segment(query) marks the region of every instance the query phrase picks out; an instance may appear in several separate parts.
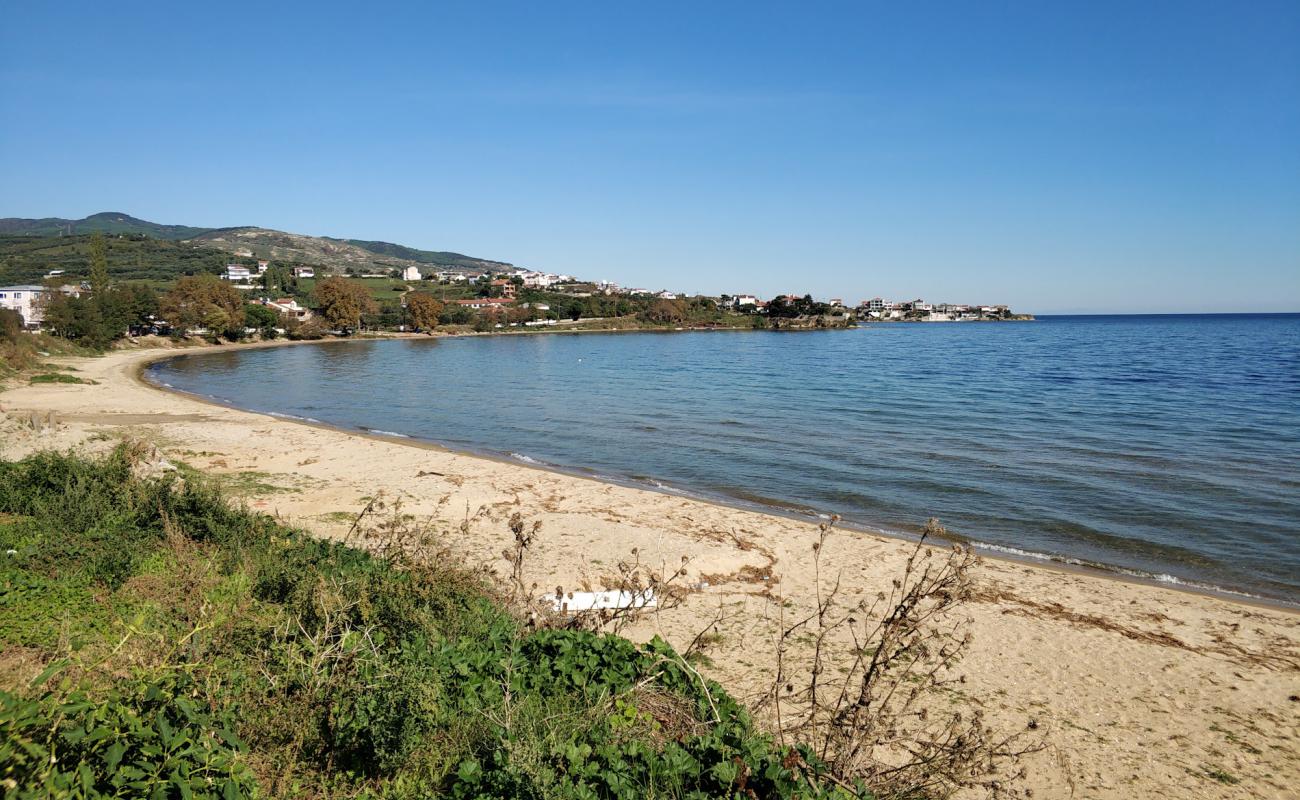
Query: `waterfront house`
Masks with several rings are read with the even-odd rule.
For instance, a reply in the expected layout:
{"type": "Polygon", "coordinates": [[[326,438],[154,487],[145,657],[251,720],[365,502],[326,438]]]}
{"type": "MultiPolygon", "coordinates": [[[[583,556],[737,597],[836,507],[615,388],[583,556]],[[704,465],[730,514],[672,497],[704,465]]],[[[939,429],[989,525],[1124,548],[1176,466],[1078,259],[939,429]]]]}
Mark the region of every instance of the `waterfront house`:
{"type": "Polygon", "coordinates": [[[310,319],[312,315],[310,310],[305,307],[298,304],[295,298],[286,297],[273,300],[266,300],[262,301],[265,306],[280,313],[283,316],[303,321],[310,319]]]}

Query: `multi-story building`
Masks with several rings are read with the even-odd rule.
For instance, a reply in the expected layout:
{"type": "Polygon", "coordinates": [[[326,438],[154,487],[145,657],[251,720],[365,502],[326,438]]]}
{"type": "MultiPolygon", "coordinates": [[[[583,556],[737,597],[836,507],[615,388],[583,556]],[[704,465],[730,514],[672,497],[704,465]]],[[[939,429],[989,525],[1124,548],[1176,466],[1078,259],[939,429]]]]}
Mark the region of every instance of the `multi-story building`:
{"type": "Polygon", "coordinates": [[[230,281],[247,282],[253,275],[252,271],[248,267],[237,264],[227,264],[223,278],[230,281]]]}
{"type": "Polygon", "coordinates": [[[42,294],[46,291],[45,287],[38,285],[15,285],[11,286],[0,287],[0,308],[17,312],[21,318],[23,326],[33,328],[38,327],[42,320],[42,315],[39,301],[42,294]]]}

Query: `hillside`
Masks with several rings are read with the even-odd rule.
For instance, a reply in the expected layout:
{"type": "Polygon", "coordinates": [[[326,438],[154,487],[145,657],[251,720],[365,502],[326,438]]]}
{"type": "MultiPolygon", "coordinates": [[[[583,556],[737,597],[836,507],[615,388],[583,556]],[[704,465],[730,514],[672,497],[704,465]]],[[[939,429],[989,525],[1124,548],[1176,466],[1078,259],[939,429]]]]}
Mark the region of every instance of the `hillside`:
{"type": "Polygon", "coordinates": [[[510,266],[501,262],[477,259],[459,254],[424,251],[383,242],[372,242],[312,236],[254,227],[212,230],[194,237],[191,242],[233,253],[246,250],[252,252],[255,257],[325,267],[338,273],[351,269],[359,272],[384,271],[415,266],[428,273],[431,266],[475,274],[510,266]]]}
{"type": "Polygon", "coordinates": [[[427,264],[451,268],[458,267],[477,270],[497,270],[513,267],[511,263],[480,259],[453,252],[441,251],[427,251],[387,242],[352,239],[335,240],[357,246],[376,254],[427,264]]]}
{"type": "Polygon", "coordinates": [[[68,236],[100,232],[110,234],[137,234],[163,240],[178,240],[189,239],[212,229],[180,225],[165,225],[142,220],[120,212],[102,212],[77,220],[50,217],[37,219],[11,218],[0,218],[0,234],[13,234],[29,236],[68,236]]]}
{"type": "MultiPolygon", "coordinates": [[[[160,242],[174,242],[190,251],[210,254],[250,251],[253,256],[289,264],[310,265],[341,273],[346,271],[369,272],[416,267],[427,273],[433,268],[476,274],[510,267],[510,263],[473,257],[455,252],[422,250],[388,242],[303,235],[253,226],[217,228],[157,224],[118,212],[103,212],[78,220],[59,218],[0,218],[0,281],[32,280],[50,269],[82,270],[85,260],[75,263],[74,253],[84,254],[87,235],[98,232],[121,237],[145,237],[160,242]],[[49,240],[25,246],[22,240],[49,240]],[[67,239],[77,240],[66,246],[67,239]]],[[[181,260],[179,250],[165,253],[163,272],[170,275],[185,271],[174,267],[181,260]]]]}
{"type": "MultiPolygon", "coordinates": [[[[220,273],[229,258],[228,254],[217,249],[183,241],[170,241],[134,235],[108,238],[108,263],[110,275],[119,280],[170,280],[180,275],[203,273],[220,273]]],[[[64,270],[68,280],[88,278],[91,235],[67,236],[0,235],[0,285],[39,283],[50,270],[64,270]]]]}

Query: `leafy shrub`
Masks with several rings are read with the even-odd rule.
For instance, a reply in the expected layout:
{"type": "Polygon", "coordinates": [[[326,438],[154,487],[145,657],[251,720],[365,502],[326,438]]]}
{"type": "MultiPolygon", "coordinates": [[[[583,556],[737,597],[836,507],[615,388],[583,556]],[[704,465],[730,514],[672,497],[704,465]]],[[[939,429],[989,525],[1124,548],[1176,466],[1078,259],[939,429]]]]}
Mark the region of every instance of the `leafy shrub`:
{"type": "Polygon", "coordinates": [[[240,753],[244,748],[225,717],[215,715],[192,695],[193,685],[182,675],[172,674],[150,683],[116,688],[104,697],[92,697],[81,690],[65,694],[50,692],[28,699],[0,690],[0,754],[6,798],[74,797],[78,798],[141,797],[234,798],[253,796],[255,782],[240,753]]]}
{"type": "Polygon", "coordinates": [[[23,332],[23,321],[21,315],[16,311],[9,309],[0,309],[0,342],[16,342],[23,332]]]}

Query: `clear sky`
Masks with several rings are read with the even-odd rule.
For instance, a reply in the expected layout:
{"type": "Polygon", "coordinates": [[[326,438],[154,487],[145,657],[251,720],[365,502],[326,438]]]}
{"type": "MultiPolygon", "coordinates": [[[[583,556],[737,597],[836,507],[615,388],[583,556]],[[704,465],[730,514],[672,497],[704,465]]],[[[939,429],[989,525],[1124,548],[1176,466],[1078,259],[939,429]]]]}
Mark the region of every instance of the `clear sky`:
{"type": "Polygon", "coordinates": [[[1026,312],[1300,311],[1300,2],[1052,2],[728,3],[694,2],[348,3],[46,2],[0,0],[0,216],[79,216],[111,209],[159,222],[209,226],[257,225],[303,233],[386,240],[640,286],[706,292],[804,293],[855,301],[871,296],[1008,303],[1026,312]]]}

